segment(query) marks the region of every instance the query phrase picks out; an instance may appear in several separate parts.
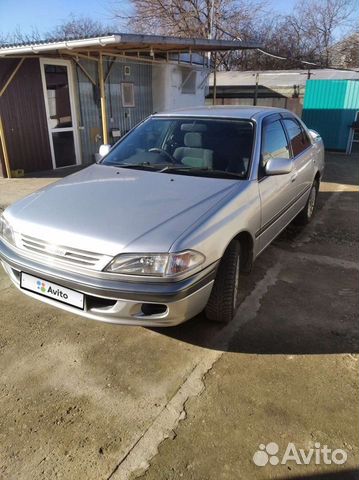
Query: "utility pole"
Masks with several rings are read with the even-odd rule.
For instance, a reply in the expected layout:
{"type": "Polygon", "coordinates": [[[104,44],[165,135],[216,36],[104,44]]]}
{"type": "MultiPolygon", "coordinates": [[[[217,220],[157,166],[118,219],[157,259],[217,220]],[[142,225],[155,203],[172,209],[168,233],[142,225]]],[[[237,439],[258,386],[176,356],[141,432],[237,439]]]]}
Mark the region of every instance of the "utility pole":
{"type": "Polygon", "coordinates": [[[255,74],[252,75],[255,76],[255,88],[254,92],[253,105],[256,106],[257,104],[258,92],[259,74],[258,72],[255,74]]]}
{"type": "MultiPolygon", "coordinates": [[[[213,79],[213,102],[212,100],[213,105],[216,105],[217,84],[216,69],[217,56],[215,51],[213,57],[214,62],[213,79]]],[[[211,5],[209,15],[209,27],[208,38],[210,41],[213,37],[213,32],[214,10],[214,4],[215,0],[211,0],[211,5]]],[[[209,52],[210,67],[211,69],[211,52],[209,52]]]]}
{"type": "Polygon", "coordinates": [[[217,55],[215,51],[214,53],[214,63],[213,80],[213,105],[216,105],[217,87],[217,82],[216,67],[217,55]]]}

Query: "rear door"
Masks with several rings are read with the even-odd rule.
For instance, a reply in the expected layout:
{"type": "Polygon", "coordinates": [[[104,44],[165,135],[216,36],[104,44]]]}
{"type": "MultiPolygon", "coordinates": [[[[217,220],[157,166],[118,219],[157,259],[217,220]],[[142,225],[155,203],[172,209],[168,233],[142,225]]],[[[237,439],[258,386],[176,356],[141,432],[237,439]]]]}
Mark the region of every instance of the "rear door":
{"type": "Polygon", "coordinates": [[[262,124],[261,141],[261,156],[258,174],[259,190],[261,201],[261,227],[255,236],[260,240],[259,249],[263,250],[280,232],[290,221],[292,218],[291,208],[293,203],[294,194],[293,189],[293,177],[297,173],[293,171],[288,174],[266,176],[265,166],[270,158],[284,158],[291,162],[291,153],[289,143],[279,113],[266,117],[262,124]]]}
{"type": "Polygon", "coordinates": [[[298,212],[302,209],[306,202],[309,191],[314,179],[314,157],[316,153],[314,149],[307,133],[299,121],[295,117],[290,114],[286,114],[283,119],[283,123],[289,139],[291,151],[293,157],[294,167],[292,179],[293,183],[293,195],[298,198],[297,207],[298,212]]]}

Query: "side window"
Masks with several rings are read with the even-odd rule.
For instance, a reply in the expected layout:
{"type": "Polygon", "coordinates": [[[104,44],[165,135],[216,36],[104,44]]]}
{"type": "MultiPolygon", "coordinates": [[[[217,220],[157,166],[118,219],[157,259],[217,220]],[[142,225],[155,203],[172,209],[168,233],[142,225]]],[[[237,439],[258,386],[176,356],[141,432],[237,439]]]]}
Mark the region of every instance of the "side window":
{"type": "Polygon", "coordinates": [[[275,121],[265,125],[262,130],[261,162],[260,164],[259,175],[260,178],[265,175],[265,166],[269,159],[274,158],[282,158],[289,159],[290,157],[289,149],[287,139],[283,128],[279,119],[275,121]]]}
{"type": "Polygon", "coordinates": [[[301,129],[302,129],[303,137],[303,145],[307,148],[313,143],[308,135],[307,131],[304,129],[302,125],[300,125],[301,129]]]}
{"type": "Polygon", "coordinates": [[[196,92],[196,80],[197,76],[196,71],[192,70],[190,70],[187,68],[182,68],[181,75],[181,90],[182,94],[195,94],[196,92]]]}
{"type": "Polygon", "coordinates": [[[295,156],[299,155],[303,151],[311,145],[310,141],[306,133],[302,127],[296,119],[285,118],[283,121],[289,136],[292,148],[293,154],[295,156]]]}

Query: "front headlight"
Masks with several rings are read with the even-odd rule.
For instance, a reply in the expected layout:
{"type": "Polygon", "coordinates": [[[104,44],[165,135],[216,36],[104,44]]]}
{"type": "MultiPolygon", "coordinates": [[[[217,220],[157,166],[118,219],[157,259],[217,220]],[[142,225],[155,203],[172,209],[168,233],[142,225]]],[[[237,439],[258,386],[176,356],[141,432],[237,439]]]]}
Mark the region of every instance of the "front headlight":
{"type": "Polygon", "coordinates": [[[122,254],[114,258],[111,262],[105,269],[106,272],[133,275],[172,277],[190,271],[203,263],[205,259],[204,255],[195,251],[190,250],[179,253],[163,254],[122,254]]]}
{"type": "Polygon", "coordinates": [[[9,223],[5,218],[3,214],[1,214],[0,217],[0,238],[2,238],[6,241],[11,244],[15,244],[14,238],[14,234],[12,229],[9,223]]]}

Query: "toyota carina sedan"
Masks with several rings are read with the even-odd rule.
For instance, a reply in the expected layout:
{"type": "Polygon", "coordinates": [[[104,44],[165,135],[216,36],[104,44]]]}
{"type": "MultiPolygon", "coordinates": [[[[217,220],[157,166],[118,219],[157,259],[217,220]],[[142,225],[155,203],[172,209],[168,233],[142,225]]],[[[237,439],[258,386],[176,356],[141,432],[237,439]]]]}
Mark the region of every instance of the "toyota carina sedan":
{"type": "Polygon", "coordinates": [[[308,223],[314,214],[318,190],[324,167],[324,148],[320,136],[307,128],[295,115],[283,109],[255,107],[206,107],[152,115],[123,137],[98,163],[38,191],[8,207],[0,218],[0,259],[13,283],[25,294],[54,306],[89,318],[112,323],[151,326],[167,326],[179,324],[204,311],[210,321],[229,322],[236,310],[242,272],[249,272],[255,259],[292,220],[302,224],[308,223]]]}

